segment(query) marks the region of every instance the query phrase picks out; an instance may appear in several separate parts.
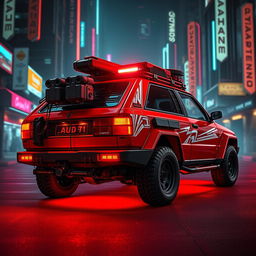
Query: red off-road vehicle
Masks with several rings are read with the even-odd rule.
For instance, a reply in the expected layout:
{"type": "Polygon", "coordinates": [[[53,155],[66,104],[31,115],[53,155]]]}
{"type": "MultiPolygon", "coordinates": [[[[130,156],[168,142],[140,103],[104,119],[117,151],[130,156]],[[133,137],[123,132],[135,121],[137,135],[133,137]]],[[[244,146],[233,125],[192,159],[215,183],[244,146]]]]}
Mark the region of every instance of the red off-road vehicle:
{"type": "Polygon", "coordinates": [[[231,186],[236,182],[238,175],[238,145],[236,135],[231,131],[214,122],[214,120],[222,117],[222,113],[218,111],[208,114],[200,104],[190,93],[186,92],[182,79],[183,73],[177,70],[164,69],[146,62],[137,63],[128,65],[120,65],[93,57],[87,57],[74,63],[74,69],[89,75],[50,80],[46,81],[46,96],[41,103],[24,121],[22,125],[22,138],[24,147],[26,151],[18,153],[18,162],[36,166],[34,170],[38,186],[42,193],[49,197],[63,197],[71,195],[81,182],[95,184],[116,180],[126,184],[136,184],[140,195],[143,201],[153,206],[160,206],[168,204],[175,198],[179,185],[179,173],[187,174],[210,170],[214,183],[218,186],[231,186]]]}

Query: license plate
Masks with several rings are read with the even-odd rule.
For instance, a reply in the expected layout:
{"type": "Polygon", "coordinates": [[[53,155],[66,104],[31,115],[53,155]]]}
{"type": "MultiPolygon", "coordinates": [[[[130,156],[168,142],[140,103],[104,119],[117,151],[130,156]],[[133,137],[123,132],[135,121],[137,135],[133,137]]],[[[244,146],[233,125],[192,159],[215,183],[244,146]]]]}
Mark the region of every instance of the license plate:
{"type": "Polygon", "coordinates": [[[84,125],[58,125],[56,128],[55,135],[58,136],[62,136],[79,135],[84,135],[88,134],[88,125],[86,124],[82,124],[84,125]]]}

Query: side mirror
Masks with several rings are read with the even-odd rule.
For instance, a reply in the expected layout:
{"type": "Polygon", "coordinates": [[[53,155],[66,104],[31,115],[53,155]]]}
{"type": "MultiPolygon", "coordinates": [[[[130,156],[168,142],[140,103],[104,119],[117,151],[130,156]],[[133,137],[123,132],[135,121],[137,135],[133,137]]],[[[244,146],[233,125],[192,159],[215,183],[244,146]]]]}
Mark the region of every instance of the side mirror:
{"type": "Polygon", "coordinates": [[[222,116],[222,111],[215,111],[210,114],[212,120],[216,120],[222,118],[223,114],[222,116]]]}

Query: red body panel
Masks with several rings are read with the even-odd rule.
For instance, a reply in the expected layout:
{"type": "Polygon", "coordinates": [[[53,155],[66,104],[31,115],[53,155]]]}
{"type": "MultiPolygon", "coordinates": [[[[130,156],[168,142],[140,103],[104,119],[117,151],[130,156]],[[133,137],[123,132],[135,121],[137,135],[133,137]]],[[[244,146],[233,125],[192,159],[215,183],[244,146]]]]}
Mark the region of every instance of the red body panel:
{"type": "MultiPolygon", "coordinates": [[[[82,150],[94,150],[111,149],[109,150],[122,149],[126,150],[133,149],[139,149],[154,150],[162,136],[174,145],[169,145],[177,152],[180,161],[189,160],[195,160],[216,159],[223,158],[230,139],[233,139],[233,143],[237,145],[235,133],[217,124],[213,121],[204,121],[191,118],[184,115],[167,113],[151,110],[145,108],[149,86],[151,83],[167,87],[160,82],[153,81],[143,78],[126,78],[119,81],[129,81],[129,84],[118,106],[114,107],[96,108],[80,109],[65,111],[51,112],[50,114],[38,112],[45,103],[42,104],[25,119],[25,123],[31,122],[38,117],[44,117],[48,122],[52,121],[57,122],[68,121],[72,123],[72,120],[76,121],[93,120],[101,118],[129,116],[132,121],[132,135],[128,136],[103,136],[83,135],[57,136],[50,136],[44,139],[44,146],[37,146],[33,143],[33,139],[25,140],[23,142],[25,149],[39,152],[46,151],[63,151],[68,152],[82,150]],[[152,121],[156,118],[173,121],[179,123],[179,128],[168,129],[154,126],[152,121]]],[[[181,90],[173,87],[168,87],[177,90],[181,90]]]]}

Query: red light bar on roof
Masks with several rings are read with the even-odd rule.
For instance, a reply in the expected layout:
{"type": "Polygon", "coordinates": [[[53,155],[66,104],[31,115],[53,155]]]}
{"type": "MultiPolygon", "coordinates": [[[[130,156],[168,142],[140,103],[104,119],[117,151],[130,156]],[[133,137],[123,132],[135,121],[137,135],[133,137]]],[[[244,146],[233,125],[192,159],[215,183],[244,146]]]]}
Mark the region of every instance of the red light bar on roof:
{"type": "Polygon", "coordinates": [[[135,72],[139,70],[139,67],[132,67],[128,68],[118,69],[118,73],[126,73],[135,72]]]}

